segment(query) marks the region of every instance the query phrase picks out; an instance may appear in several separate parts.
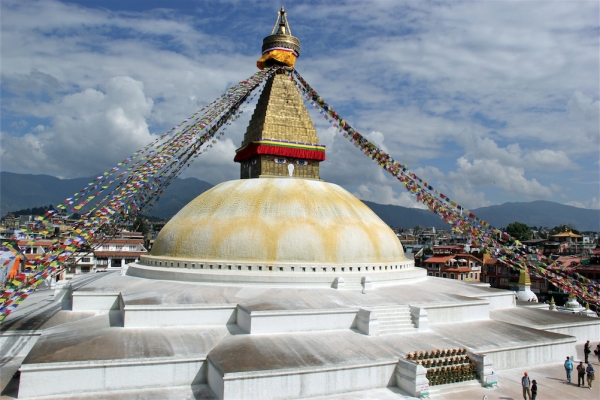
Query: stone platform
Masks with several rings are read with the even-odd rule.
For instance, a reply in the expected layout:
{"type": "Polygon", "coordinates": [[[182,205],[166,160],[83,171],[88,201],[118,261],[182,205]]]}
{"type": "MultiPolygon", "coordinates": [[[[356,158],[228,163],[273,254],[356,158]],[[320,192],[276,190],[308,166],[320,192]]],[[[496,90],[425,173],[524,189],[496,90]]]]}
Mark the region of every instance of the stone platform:
{"type": "MultiPolygon", "coordinates": [[[[404,393],[398,387],[399,363],[411,351],[464,347],[480,361],[481,385],[492,372],[560,363],[566,355],[574,355],[577,342],[600,339],[600,320],[551,312],[537,308],[516,306],[514,293],[447,279],[427,277],[421,282],[362,290],[323,288],[293,288],[272,286],[237,286],[156,280],[106,273],[73,279],[71,299],[53,301],[51,291],[39,292],[29,298],[2,326],[3,356],[22,362],[19,389],[19,397],[66,396],[89,393],[108,398],[117,394],[167,390],[171,387],[188,387],[199,394],[229,399],[265,397],[266,387],[272,398],[305,398],[395,388],[390,393],[404,393]],[[383,335],[394,309],[405,309],[411,328],[383,335]],[[37,341],[18,350],[11,348],[10,338],[29,335],[34,331],[37,341]]],[[[414,385],[408,394],[417,395],[420,388],[414,385]]]]}

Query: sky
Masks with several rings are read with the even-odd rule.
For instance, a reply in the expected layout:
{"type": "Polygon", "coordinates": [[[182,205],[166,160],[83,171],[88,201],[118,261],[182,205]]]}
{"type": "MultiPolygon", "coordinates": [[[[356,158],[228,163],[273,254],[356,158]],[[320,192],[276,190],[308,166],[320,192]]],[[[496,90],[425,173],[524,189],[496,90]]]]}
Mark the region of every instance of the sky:
{"type": "MultiPolygon", "coordinates": [[[[470,209],[509,202],[548,200],[583,208],[600,209],[599,1],[352,1],[284,1],[292,33],[301,40],[301,54],[295,69],[352,126],[440,191],[470,209]]],[[[271,33],[282,1],[154,1],[57,1],[1,0],[1,88],[0,170],[65,178],[93,176],[106,171],[255,72],[263,38],[271,33]]],[[[401,184],[357,150],[309,106],[321,143],[327,145],[327,161],[321,163],[321,179],[341,185],[363,200],[412,207],[420,206],[401,184]]],[[[223,139],[182,174],[215,184],[239,178],[239,165],[232,161],[252,113],[252,103],[223,139]]]]}

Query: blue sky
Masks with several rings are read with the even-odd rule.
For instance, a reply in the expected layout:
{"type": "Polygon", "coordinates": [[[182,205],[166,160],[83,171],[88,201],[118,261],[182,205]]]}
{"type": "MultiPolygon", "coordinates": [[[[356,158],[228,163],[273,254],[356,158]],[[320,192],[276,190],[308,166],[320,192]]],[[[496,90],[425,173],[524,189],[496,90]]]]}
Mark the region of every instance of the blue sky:
{"type": "MultiPolygon", "coordinates": [[[[599,34],[598,1],[491,1],[470,2],[364,1],[285,1],[292,32],[301,40],[301,55],[295,68],[354,127],[434,186],[469,208],[512,202],[544,199],[586,208],[600,209],[599,34]]],[[[263,37],[271,32],[281,1],[1,1],[2,71],[1,170],[22,173],[47,174],[68,178],[93,175],[106,170],[220,95],[227,88],[255,72],[263,37]]],[[[314,120],[321,142],[328,146],[328,159],[321,167],[322,179],[340,184],[364,200],[415,207],[415,199],[315,115],[314,120]]],[[[239,177],[239,166],[232,161],[251,113],[250,107],[216,147],[202,156],[184,173],[214,184],[239,177]]]]}

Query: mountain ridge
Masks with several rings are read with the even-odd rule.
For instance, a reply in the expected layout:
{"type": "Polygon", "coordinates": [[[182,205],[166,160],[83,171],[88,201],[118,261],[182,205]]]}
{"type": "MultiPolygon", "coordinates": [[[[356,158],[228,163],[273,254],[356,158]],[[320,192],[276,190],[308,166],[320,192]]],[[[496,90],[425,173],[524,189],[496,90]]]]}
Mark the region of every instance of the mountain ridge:
{"type": "MultiPolygon", "coordinates": [[[[584,209],[544,200],[537,200],[530,202],[510,202],[499,205],[488,206],[470,210],[474,214],[496,227],[501,228],[515,221],[521,222],[529,226],[542,226],[551,227],[568,224],[581,231],[600,231],[600,210],[584,209]]],[[[51,204],[55,206],[87,185],[94,177],[62,179],[48,175],[19,174],[0,170],[0,212],[2,216],[8,212],[23,209],[43,206],[51,204]]],[[[156,217],[170,218],[184,206],[200,194],[214,186],[210,183],[194,178],[177,178],[165,191],[149,214],[156,217]]],[[[390,226],[409,228],[419,225],[424,226],[434,226],[441,229],[449,227],[438,216],[427,210],[362,201],[390,226]]]]}

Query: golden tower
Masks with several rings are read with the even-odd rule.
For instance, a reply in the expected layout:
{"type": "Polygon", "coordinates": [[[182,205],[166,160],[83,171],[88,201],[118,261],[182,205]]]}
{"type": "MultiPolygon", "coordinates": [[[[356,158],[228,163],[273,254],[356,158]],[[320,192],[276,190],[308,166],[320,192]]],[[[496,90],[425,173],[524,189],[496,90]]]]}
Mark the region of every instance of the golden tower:
{"type": "Polygon", "coordinates": [[[285,11],[282,7],[278,14],[272,33],[263,40],[262,56],[256,64],[260,69],[273,66],[282,67],[266,83],[246,132],[241,146],[236,152],[235,161],[241,164],[240,178],[244,179],[266,177],[291,177],[319,179],[319,163],[325,160],[325,146],[319,145],[315,129],[301,96],[290,77],[296,59],[300,51],[300,41],[291,34],[285,11]]]}

